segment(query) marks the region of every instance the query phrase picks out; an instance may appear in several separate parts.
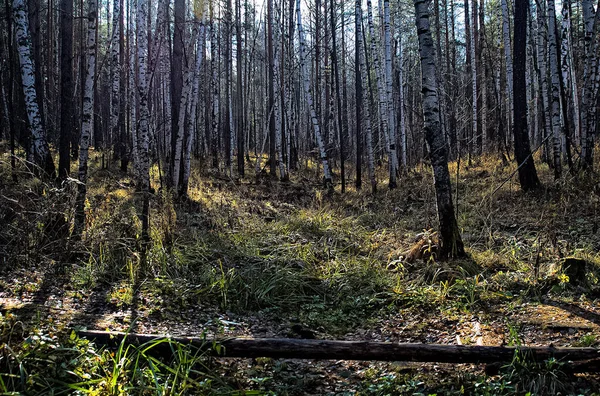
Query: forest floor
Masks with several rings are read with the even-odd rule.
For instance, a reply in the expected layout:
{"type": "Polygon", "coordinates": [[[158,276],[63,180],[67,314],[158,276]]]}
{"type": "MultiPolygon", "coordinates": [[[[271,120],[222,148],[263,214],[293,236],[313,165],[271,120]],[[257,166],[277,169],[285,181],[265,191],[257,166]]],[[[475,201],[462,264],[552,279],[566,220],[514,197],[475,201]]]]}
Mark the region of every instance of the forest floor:
{"type": "Polygon", "coordinates": [[[279,359],[198,359],[203,368],[187,372],[188,380],[181,380],[181,357],[175,370],[150,360],[143,364],[126,351],[110,352],[76,337],[71,331],[80,328],[192,336],[313,337],[327,339],[478,345],[598,346],[600,342],[600,216],[600,187],[597,176],[565,176],[556,182],[547,166],[537,161],[543,188],[533,193],[520,192],[513,163],[506,164],[494,157],[475,158],[470,166],[449,165],[458,196],[457,215],[469,258],[447,262],[435,261],[435,198],[429,166],[423,165],[401,176],[398,188],[390,191],[382,181],[377,192],[355,190],[350,180],[348,192],[327,197],[320,188],[318,168],[296,173],[288,184],[253,175],[238,181],[216,172],[193,173],[188,199],[176,202],[158,186],[158,170],[153,168],[156,190],[151,199],[151,241],[146,265],[140,265],[140,224],[137,213],[139,202],[131,176],[100,167],[100,154],[92,154],[88,192],[86,232],[81,242],[68,241],[76,183],[72,181],[58,189],[27,175],[19,164],[19,185],[12,184],[6,155],[0,159],[0,337],[0,390],[39,394],[58,390],[97,394],[160,394],[157,377],[173,386],[170,394],[356,394],[367,395],[424,394],[592,394],[600,388],[600,374],[565,375],[560,362],[535,363],[517,359],[494,375],[485,375],[483,365],[431,364],[279,359]],[[585,278],[570,280],[561,264],[567,256],[587,261],[585,278]]]}

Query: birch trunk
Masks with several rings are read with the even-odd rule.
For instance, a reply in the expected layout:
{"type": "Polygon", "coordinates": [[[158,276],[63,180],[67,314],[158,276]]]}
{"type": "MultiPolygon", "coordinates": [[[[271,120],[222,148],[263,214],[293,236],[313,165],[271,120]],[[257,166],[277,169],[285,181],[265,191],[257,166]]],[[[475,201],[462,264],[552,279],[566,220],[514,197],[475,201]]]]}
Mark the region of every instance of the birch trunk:
{"type": "Polygon", "coordinates": [[[88,0],[88,15],[87,20],[88,24],[87,33],[87,59],[83,103],[81,134],[79,144],[79,168],[78,175],[79,179],[78,192],[76,200],[75,219],[73,234],[75,238],[80,238],[82,234],[85,224],[85,213],[84,209],[86,196],[89,149],[92,135],[93,123],[94,93],[94,85],[96,62],[96,30],[97,4],[96,0],[88,0]]]}
{"type": "Polygon", "coordinates": [[[434,181],[440,233],[440,258],[451,257],[458,257],[466,255],[455,216],[451,193],[450,175],[447,162],[448,158],[447,145],[440,126],[439,108],[434,47],[430,27],[428,4],[429,0],[414,0],[420,57],[421,61],[423,109],[425,138],[429,147],[429,154],[434,174],[434,181]]]}
{"type": "Polygon", "coordinates": [[[300,66],[302,77],[302,83],[309,107],[311,121],[313,129],[315,133],[318,146],[324,174],[324,184],[329,193],[333,192],[333,185],[331,172],[325,146],[322,137],[317,117],[310,90],[310,84],[308,72],[306,64],[306,59],[307,55],[305,37],[301,16],[300,0],[296,0],[297,28],[299,36],[300,52],[300,66]]]}
{"type": "Polygon", "coordinates": [[[573,121],[575,142],[579,138],[580,124],[579,112],[578,95],[579,91],[577,87],[576,77],[573,70],[571,34],[571,19],[569,3],[567,0],[563,0],[562,3],[561,41],[561,59],[563,92],[567,93],[571,92],[572,103],[569,107],[569,113],[573,121]]]}
{"type": "Polygon", "coordinates": [[[560,80],[558,66],[558,56],[556,34],[556,21],[554,0],[547,1],[548,6],[548,16],[549,60],[551,80],[551,119],[553,142],[553,161],[555,178],[559,178],[561,174],[561,135],[560,92],[560,80]]]}
{"type": "Polygon", "coordinates": [[[401,36],[398,41],[398,74],[399,96],[400,118],[400,138],[402,154],[402,165],[405,169],[407,166],[407,138],[405,121],[404,106],[404,96],[403,87],[404,83],[403,66],[403,56],[402,41],[401,36]]]}
{"type": "Polygon", "coordinates": [[[513,120],[514,107],[513,100],[513,61],[511,53],[511,38],[509,26],[509,12],[507,0],[501,0],[502,16],[502,30],[504,51],[506,67],[506,86],[508,117],[508,131],[510,132],[514,121],[513,120]]]}
{"type": "Polygon", "coordinates": [[[142,220],[142,239],[145,244],[149,241],[149,194],[150,186],[149,169],[150,165],[149,150],[149,116],[147,75],[148,71],[148,42],[147,19],[148,8],[147,0],[137,0],[137,30],[138,34],[137,47],[137,75],[138,79],[137,84],[139,100],[139,127],[138,138],[139,184],[143,197],[141,222],[142,220]]]}
{"type": "Polygon", "coordinates": [[[61,104],[60,127],[59,162],[59,177],[62,181],[67,178],[70,172],[70,142],[74,127],[73,81],[73,0],[61,0],[60,27],[61,46],[60,65],[60,98],[61,104]]]}
{"type": "Polygon", "coordinates": [[[582,4],[585,30],[585,38],[584,42],[585,48],[585,57],[581,105],[582,110],[581,117],[581,151],[582,165],[583,169],[592,167],[593,135],[591,123],[592,113],[595,109],[592,92],[593,92],[594,76],[593,72],[595,68],[597,59],[596,52],[596,33],[600,12],[594,12],[593,5],[591,0],[583,0],[582,4]]]}
{"type": "Polygon", "coordinates": [[[391,168],[389,186],[390,189],[397,187],[396,174],[398,167],[397,163],[396,144],[396,119],[395,117],[392,84],[393,79],[392,74],[392,60],[391,37],[390,15],[389,4],[389,0],[384,0],[384,27],[385,49],[385,61],[386,65],[385,69],[386,81],[386,91],[388,103],[389,131],[389,145],[391,168]]]}
{"type": "MultiPolygon", "coordinates": [[[[367,169],[372,192],[375,193],[377,189],[377,184],[375,172],[374,154],[373,147],[373,138],[371,116],[371,107],[368,102],[367,104],[361,107],[363,111],[365,124],[367,157],[367,169]]],[[[361,91],[364,92],[372,92],[370,85],[369,68],[367,65],[366,40],[364,38],[364,45],[365,51],[361,51],[358,45],[356,50],[360,51],[359,58],[360,58],[360,67],[357,69],[358,77],[362,84],[361,91]],[[363,69],[365,74],[363,77],[363,69]]],[[[362,20],[362,9],[359,7],[357,16],[360,22],[362,20]]],[[[365,38],[364,31],[363,33],[362,29],[356,32],[365,38]]],[[[390,156],[390,169],[392,163],[393,163],[390,156]]],[[[384,112],[383,117],[387,116],[384,112]]]]}
{"type": "Polygon", "coordinates": [[[119,136],[119,115],[121,111],[121,101],[120,82],[121,76],[120,53],[120,21],[123,17],[122,12],[121,14],[123,0],[114,0],[113,7],[113,29],[111,41],[111,77],[112,83],[110,101],[110,124],[109,129],[111,136],[109,139],[112,143],[115,137],[119,136]]]}
{"type": "MultiPolygon", "coordinates": [[[[468,143],[470,148],[477,141],[478,125],[477,81],[477,69],[475,33],[475,26],[477,17],[476,12],[476,0],[471,0],[471,13],[465,11],[465,18],[470,18],[470,61],[471,70],[472,92],[472,128],[471,141],[468,143]]],[[[473,150],[469,150],[470,155],[473,150]]]]}
{"type": "Polygon", "coordinates": [[[360,70],[361,64],[360,47],[362,23],[361,18],[361,0],[355,0],[355,11],[354,15],[355,19],[355,89],[356,93],[355,108],[356,117],[355,121],[356,155],[356,174],[355,185],[357,190],[362,189],[362,130],[361,132],[362,122],[363,90],[360,70]]]}
{"type": "Polygon", "coordinates": [[[178,117],[177,126],[173,156],[173,167],[171,185],[174,191],[181,195],[186,192],[179,190],[181,173],[183,165],[182,159],[183,153],[183,144],[186,133],[185,122],[185,118],[193,84],[193,46],[198,36],[198,29],[194,26],[187,51],[187,61],[184,67],[185,68],[182,93],[179,99],[180,103],[178,107],[179,112],[178,117]]]}
{"type": "Polygon", "coordinates": [[[198,104],[201,67],[203,63],[204,51],[205,33],[204,18],[201,17],[198,36],[195,65],[193,76],[193,85],[192,96],[190,106],[190,115],[188,119],[188,138],[186,142],[186,147],[184,153],[183,174],[181,192],[182,195],[187,195],[191,166],[191,155],[194,138],[196,134],[195,128],[196,122],[196,117],[198,104]]]}
{"type": "Polygon", "coordinates": [[[36,66],[33,61],[31,47],[31,40],[29,32],[29,24],[26,7],[24,0],[13,0],[13,14],[14,28],[20,67],[23,92],[25,99],[25,106],[31,139],[31,148],[34,154],[33,158],[35,163],[50,177],[54,177],[55,173],[55,169],[52,157],[50,153],[46,136],[42,121],[41,109],[36,90],[36,83],[35,70],[36,66]]]}
{"type": "Polygon", "coordinates": [[[537,17],[537,27],[538,31],[537,40],[537,54],[538,70],[541,89],[543,125],[542,138],[543,140],[547,136],[548,132],[551,127],[550,108],[548,95],[549,91],[548,79],[547,54],[547,38],[548,36],[546,26],[546,6],[544,0],[540,0],[536,13],[537,17]]]}
{"type": "Polygon", "coordinates": [[[371,51],[373,64],[376,71],[375,75],[376,79],[379,101],[379,116],[386,146],[389,158],[389,174],[390,188],[396,187],[396,173],[394,169],[394,163],[392,159],[391,143],[389,121],[389,104],[387,95],[386,76],[383,71],[384,67],[380,63],[379,52],[373,20],[372,11],[371,0],[367,0],[367,12],[369,32],[371,40],[371,51]]]}

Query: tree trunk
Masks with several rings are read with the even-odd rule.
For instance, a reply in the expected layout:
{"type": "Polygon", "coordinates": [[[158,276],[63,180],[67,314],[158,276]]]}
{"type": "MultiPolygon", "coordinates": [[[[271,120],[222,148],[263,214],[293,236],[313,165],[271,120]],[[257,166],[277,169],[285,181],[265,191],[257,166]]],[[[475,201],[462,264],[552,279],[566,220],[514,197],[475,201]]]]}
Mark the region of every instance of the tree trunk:
{"type": "MultiPolygon", "coordinates": [[[[358,77],[363,85],[362,92],[370,92],[371,103],[367,103],[365,106],[361,106],[364,112],[365,132],[367,155],[367,169],[372,193],[375,193],[377,189],[377,184],[375,172],[374,154],[373,147],[373,139],[371,115],[371,104],[374,102],[372,93],[373,89],[369,72],[370,68],[368,64],[367,53],[366,35],[361,28],[361,35],[363,36],[364,50],[360,54],[360,67],[357,71],[359,75],[358,77]],[[365,76],[362,75],[362,70],[365,70],[365,76]]],[[[362,22],[362,8],[361,11],[360,19],[362,22]]],[[[390,165],[392,161],[390,157],[390,165]]]]}
{"type": "Polygon", "coordinates": [[[300,52],[300,66],[301,70],[303,87],[309,107],[311,121],[316,137],[324,174],[324,184],[329,193],[333,193],[333,186],[331,172],[328,157],[322,137],[320,128],[315,109],[312,99],[310,89],[310,83],[306,63],[307,54],[304,31],[302,25],[300,0],[296,0],[297,28],[299,36],[300,52]]]}
{"type": "Polygon", "coordinates": [[[429,154],[433,170],[440,234],[440,258],[447,258],[460,257],[466,255],[456,219],[452,200],[450,176],[447,163],[448,159],[447,146],[440,126],[439,107],[434,49],[429,20],[428,0],[414,0],[422,75],[423,112],[425,137],[429,147],[429,154]]]}
{"type": "Polygon", "coordinates": [[[149,118],[147,74],[148,72],[148,36],[147,23],[148,7],[147,0],[137,0],[137,58],[137,75],[138,79],[137,84],[139,99],[139,121],[138,144],[138,152],[137,159],[139,163],[138,167],[139,171],[139,184],[142,194],[142,214],[141,218],[142,226],[142,240],[144,244],[143,250],[145,254],[149,237],[149,193],[150,187],[149,168],[150,164],[149,151],[149,118]]]}
{"type": "Polygon", "coordinates": [[[396,173],[398,169],[396,147],[396,119],[394,109],[393,91],[392,60],[391,37],[390,15],[389,4],[389,0],[384,0],[384,30],[385,52],[385,62],[386,92],[388,104],[389,130],[389,146],[390,158],[389,160],[391,164],[389,188],[392,189],[397,187],[396,173]]]}
{"type": "Polygon", "coordinates": [[[362,25],[361,16],[361,0],[356,0],[355,5],[355,85],[356,97],[355,101],[356,109],[356,123],[355,127],[356,149],[356,174],[355,185],[357,190],[362,189],[362,133],[361,129],[362,121],[363,91],[360,68],[361,68],[360,43],[362,39],[361,34],[362,25]]]}
{"type": "Polygon", "coordinates": [[[514,39],[514,62],[513,97],[515,155],[517,163],[520,183],[522,189],[526,191],[538,188],[540,184],[536,171],[530,147],[527,121],[526,80],[526,45],[527,17],[527,0],[515,0],[514,39]]]}
{"type": "Polygon", "coordinates": [[[178,134],[180,130],[179,126],[180,116],[179,118],[182,95],[183,85],[184,46],[185,17],[186,11],[186,0],[174,0],[174,22],[173,45],[173,51],[171,67],[171,91],[172,107],[171,147],[171,161],[169,167],[168,186],[175,189],[174,180],[174,173],[177,165],[182,165],[175,163],[175,157],[177,154],[177,142],[180,138],[178,134]]]}
{"type": "Polygon", "coordinates": [[[506,92],[508,116],[508,129],[509,133],[514,122],[513,118],[514,112],[513,82],[513,61],[511,53],[511,46],[509,22],[509,12],[507,0],[501,0],[502,16],[502,28],[504,52],[506,68],[506,92]]]}
{"type": "MultiPolygon", "coordinates": [[[[269,109],[275,108],[275,87],[274,89],[275,80],[274,63],[275,59],[273,39],[273,0],[267,0],[267,45],[269,70],[268,75],[269,83],[268,81],[269,92],[268,90],[269,109]]],[[[271,176],[275,177],[277,168],[276,163],[276,123],[276,112],[274,109],[272,114],[269,119],[269,169],[271,176]]]]}
{"type": "Polygon", "coordinates": [[[553,145],[553,155],[554,175],[557,180],[561,175],[561,128],[560,95],[560,79],[558,65],[558,57],[556,33],[556,21],[554,1],[548,0],[548,22],[549,60],[551,80],[551,110],[553,145]]]}
{"type": "MultiPolygon", "coordinates": [[[[259,357],[306,359],[403,361],[453,363],[485,363],[512,362],[517,350],[524,356],[528,356],[535,361],[542,361],[552,358],[562,361],[584,362],[598,360],[597,348],[541,347],[470,346],[434,344],[408,344],[386,342],[272,338],[233,338],[221,340],[214,340],[197,337],[170,337],[169,339],[184,345],[190,345],[217,356],[254,358],[259,357]],[[223,346],[217,350],[213,347],[216,343],[223,346]]],[[[137,345],[155,342],[165,337],[157,335],[96,331],[80,331],[78,336],[87,338],[101,344],[117,347],[123,343],[137,345]]],[[[169,356],[173,353],[172,346],[168,343],[157,343],[147,351],[169,356]]]]}
{"type": "MultiPolygon", "coordinates": [[[[340,146],[340,168],[341,188],[341,192],[345,194],[345,165],[344,161],[345,147],[345,143],[343,133],[343,110],[340,89],[339,65],[336,38],[336,32],[335,25],[336,27],[335,12],[335,0],[331,0],[330,5],[330,18],[332,37],[332,60],[335,83],[335,90],[337,109],[337,134],[340,146]]],[[[345,18],[342,11],[341,18],[345,18]]]]}
{"type": "Polygon", "coordinates": [[[61,48],[60,59],[60,84],[61,116],[59,151],[59,179],[64,180],[69,176],[70,170],[70,149],[71,135],[74,129],[73,76],[73,0],[61,0],[60,25],[61,48]]]}
{"type": "Polygon", "coordinates": [[[31,146],[35,163],[51,178],[55,177],[55,168],[46,137],[46,133],[43,125],[40,105],[36,90],[36,82],[35,67],[30,46],[29,23],[27,16],[27,12],[24,0],[13,0],[13,15],[14,27],[20,66],[22,86],[25,99],[25,106],[30,133],[31,141],[31,146]]]}
{"type": "Polygon", "coordinates": [[[97,4],[96,0],[88,0],[88,15],[87,20],[88,24],[87,41],[86,72],[84,90],[81,134],[79,144],[79,167],[78,174],[79,180],[75,211],[75,219],[73,233],[74,238],[80,239],[85,227],[85,203],[87,188],[87,181],[89,149],[92,136],[93,122],[94,96],[94,84],[96,64],[96,30],[97,4]]]}

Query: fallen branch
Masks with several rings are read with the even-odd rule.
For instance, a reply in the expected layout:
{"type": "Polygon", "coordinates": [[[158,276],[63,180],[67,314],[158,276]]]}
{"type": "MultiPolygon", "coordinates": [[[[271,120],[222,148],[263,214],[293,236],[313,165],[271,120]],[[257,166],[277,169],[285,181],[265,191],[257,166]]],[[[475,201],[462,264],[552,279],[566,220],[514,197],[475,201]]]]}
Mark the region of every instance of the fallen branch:
{"type": "MultiPolygon", "coordinates": [[[[430,344],[406,344],[383,342],[272,338],[234,338],[218,340],[212,340],[195,337],[168,337],[172,340],[182,344],[194,346],[216,356],[253,358],[260,357],[306,359],[361,360],[388,361],[436,362],[445,363],[487,363],[512,362],[517,347],[493,346],[473,346],[430,344]],[[220,345],[219,354],[212,346],[216,344],[220,345]]],[[[573,361],[586,362],[582,367],[595,372],[600,366],[589,362],[599,362],[600,352],[597,348],[572,348],[548,346],[550,347],[518,347],[519,351],[534,361],[542,361],[552,357],[563,362],[573,361]]],[[[139,345],[164,338],[165,336],[116,332],[90,331],[79,331],[79,336],[94,340],[98,343],[111,346],[117,346],[125,339],[126,343],[139,345]]],[[[168,343],[157,344],[156,352],[165,356],[173,353],[168,343]]]]}

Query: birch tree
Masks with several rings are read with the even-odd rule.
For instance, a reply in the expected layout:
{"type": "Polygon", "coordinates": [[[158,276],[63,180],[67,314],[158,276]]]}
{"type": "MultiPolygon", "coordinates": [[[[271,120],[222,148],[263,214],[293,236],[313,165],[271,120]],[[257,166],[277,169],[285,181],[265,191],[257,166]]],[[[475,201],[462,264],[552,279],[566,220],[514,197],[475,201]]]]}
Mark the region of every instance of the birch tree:
{"type": "Polygon", "coordinates": [[[392,61],[391,34],[389,0],[384,0],[384,28],[385,50],[385,63],[386,91],[388,103],[389,131],[389,147],[391,167],[390,175],[389,188],[397,188],[396,174],[398,167],[397,163],[396,144],[396,119],[395,117],[392,85],[392,61]]]}
{"type": "Polygon", "coordinates": [[[93,124],[94,94],[94,84],[96,64],[96,48],[97,4],[96,0],[88,0],[87,33],[86,62],[86,69],[84,90],[81,133],[79,143],[79,166],[78,175],[79,181],[75,212],[75,220],[73,234],[74,238],[80,238],[83,232],[85,225],[85,205],[87,185],[89,149],[91,143],[93,124]]]}
{"type": "Polygon", "coordinates": [[[513,124],[514,103],[513,92],[513,61],[511,53],[511,38],[509,24],[510,21],[509,16],[508,0],[501,0],[502,18],[502,32],[505,62],[506,66],[506,96],[508,104],[508,130],[510,130],[513,124]]]}
{"type": "Polygon", "coordinates": [[[312,126],[315,134],[320,155],[320,159],[322,163],[324,175],[324,184],[329,193],[333,192],[333,188],[332,177],[327,154],[321,133],[321,132],[310,90],[310,82],[306,62],[307,53],[304,29],[302,24],[300,0],[296,0],[297,28],[299,37],[300,53],[300,65],[302,84],[308,104],[312,126]]]}
{"type": "Polygon", "coordinates": [[[123,17],[122,11],[123,7],[123,0],[114,0],[113,5],[113,21],[111,42],[111,78],[112,82],[110,100],[110,122],[109,129],[112,136],[109,140],[113,142],[113,138],[119,136],[120,127],[119,122],[120,113],[122,110],[120,85],[121,73],[120,55],[121,47],[121,21],[123,17]]]}
{"type": "Polygon", "coordinates": [[[549,58],[551,81],[551,119],[553,142],[553,161],[555,178],[559,178],[561,174],[561,138],[560,89],[560,79],[558,65],[558,56],[556,34],[556,21],[554,0],[547,1],[548,7],[548,26],[549,58]]]}
{"type": "MultiPolygon", "coordinates": [[[[391,130],[389,122],[390,118],[389,113],[393,111],[389,106],[387,80],[383,65],[380,64],[380,60],[378,55],[379,51],[374,26],[372,13],[371,0],[367,0],[367,13],[369,32],[371,39],[371,52],[373,64],[376,72],[375,75],[377,83],[377,88],[379,99],[379,115],[381,127],[387,148],[387,152],[389,157],[389,172],[390,188],[397,186],[396,177],[396,170],[393,159],[396,154],[391,152],[394,147],[390,132],[391,130]]],[[[387,67],[387,62],[385,66],[387,67]]]]}
{"type": "Polygon", "coordinates": [[[31,147],[27,149],[32,151],[35,164],[41,168],[49,177],[55,177],[55,168],[46,137],[46,132],[43,125],[40,105],[36,90],[36,81],[35,70],[36,66],[33,61],[31,47],[31,40],[29,32],[29,24],[26,7],[24,0],[14,0],[12,9],[15,35],[20,67],[22,87],[25,100],[25,107],[31,140],[31,147]]]}
{"type": "Polygon", "coordinates": [[[429,12],[428,8],[429,0],[414,0],[421,66],[422,78],[422,101],[425,137],[429,148],[429,155],[433,169],[439,225],[440,253],[441,258],[447,258],[460,257],[466,255],[456,219],[452,200],[450,176],[447,163],[448,159],[447,145],[440,126],[438,89],[437,84],[435,54],[432,36],[430,29],[429,12]]]}
{"type": "Polygon", "coordinates": [[[149,238],[149,200],[150,182],[149,169],[150,165],[149,144],[149,117],[147,76],[148,70],[148,40],[147,21],[148,5],[147,0],[137,0],[137,27],[138,31],[137,50],[137,84],[140,110],[139,115],[138,148],[138,153],[137,158],[139,162],[139,185],[142,195],[142,240],[144,243],[144,252],[149,238]]]}
{"type": "Polygon", "coordinates": [[[60,37],[61,41],[60,58],[60,98],[61,104],[60,127],[59,158],[59,178],[64,181],[70,172],[70,150],[71,134],[73,134],[74,125],[73,84],[73,0],[61,0],[60,27],[60,37]]]}

